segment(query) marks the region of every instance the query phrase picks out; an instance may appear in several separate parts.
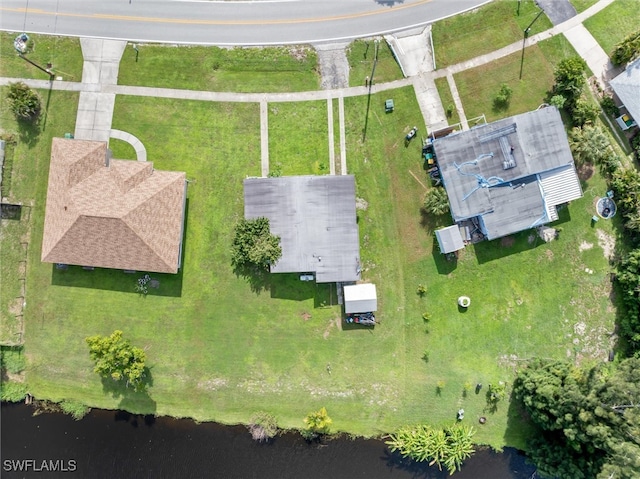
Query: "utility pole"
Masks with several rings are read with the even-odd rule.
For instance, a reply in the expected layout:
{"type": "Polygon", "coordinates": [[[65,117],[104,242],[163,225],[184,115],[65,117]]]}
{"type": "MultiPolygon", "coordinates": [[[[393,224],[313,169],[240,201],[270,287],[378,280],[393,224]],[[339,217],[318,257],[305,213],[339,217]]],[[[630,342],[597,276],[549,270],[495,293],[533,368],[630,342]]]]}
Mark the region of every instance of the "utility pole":
{"type": "Polygon", "coordinates": [[[524,31],[523,44],[522,46],[521,63],[519,79],[521,80],[522,78],[523,71],[524,55],[526,39],[527,39],[531,28],[537,19],[545,12],[541,9],[533,20],[529,25],[524,31]]]}
{"type": "Polygon", "coordinates": [[[370,100],[372,91],[372,87],[374,79],[375,70],[378,59],[378,51],[379,41],[377,38],[375,41],[375,47],[374,60],[371,75],[368,84],[367,106],[365,118],[365,124],[363,132],[363,136],[362,141],[364,142],[366,140],[366,136],[368,124],[368,115],[370,107],[370,100]]]}

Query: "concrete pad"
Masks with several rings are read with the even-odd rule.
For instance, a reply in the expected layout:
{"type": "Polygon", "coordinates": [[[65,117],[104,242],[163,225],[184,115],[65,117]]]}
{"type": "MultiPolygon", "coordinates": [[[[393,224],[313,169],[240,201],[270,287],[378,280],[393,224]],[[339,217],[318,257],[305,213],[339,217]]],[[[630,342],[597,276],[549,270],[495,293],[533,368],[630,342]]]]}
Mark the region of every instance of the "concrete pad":
{"type": "Polygon", "coordinates": [[[586,62],[593,73],[601,88],[605,89],[609,71],[614,70],[614,66],[611,63],[607,54],[597,42],[588,30],[581,24],[579,24],[568,30],[564,34],[576,51],[586,62]]]}
{"type": "Polygon", "coordinates": [[[409,77],[434,70],[433,59],[430,36],[431,26],[429,25],[419,33],[414,35],[385,35],[385,39],[391,47],[402,70],[405,77],[409,77]]]}
{"type": "Polygon", "coordinates": [[[325,90],[330,89],[349,88],[349,65],[346,53],[347,43],[341,43],[337,44],[325,44],[314,46],[318,55],[318,62],[320,70],[321,80],[321,88],[325,90]]]}
{"type": "Polygon", "coordinates": [[[569,0],[537,0],[538,6],[543,9],[545,13],[554,26],[564,22],[577,15],[577,12],[569,0]]]}
{"type": "Polygon", "coordinates": [[[458,113],[460,118],[460,122],[463,130],[469,130],[469,125],[463,107],[458,90],[453,77],[453,74],[448,74],[447,79],[452,95],[458,113]]]}

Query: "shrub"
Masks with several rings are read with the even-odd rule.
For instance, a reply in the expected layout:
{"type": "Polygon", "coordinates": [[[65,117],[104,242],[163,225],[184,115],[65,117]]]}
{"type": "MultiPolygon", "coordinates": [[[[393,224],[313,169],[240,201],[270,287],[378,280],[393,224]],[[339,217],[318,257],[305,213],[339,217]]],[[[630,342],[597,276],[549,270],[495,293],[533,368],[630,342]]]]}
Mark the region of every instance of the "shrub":
{"type": "Polygon", "coordinates": [[[431,314],[429,312],[425,312],[422,314],[422,318],[425,323],[429,322],[431,319],[431,314]]]}
{"type": "Polygon", "coordinates": [[[604,96],[600,102],[600,104],[604,112],[611,117],[618,117],[620,114],[619,108],[616,106],[615,102],[611,96],[604,96]]]}
{"type": "Polygon", "coordinates": [[[64,413],[72,416],[75,420],[79,420],[83,418],[91,409],[80,402],[72,400],[64,400],[59,403],[60,408],[64,413]]]}
{"type": "Polygon", "coordinates": [[[99,336],[99,335],[88,337],[85,340],[89,346],[91,359],[95,362],[94,372],[104,377],[113,379],[115,381],[125,381],[127,386],[133,386],[134,390],[144,386],[143,382],[146,374],[145,368],[146,354],[142,349],[131,346],[128,340],[124,339],[122,331],[116,330],[109,336],[99,336]]]}
{"type": "Polygon", "coordinates": [[[1,392],[0,397],[2,401],[13,402],[20,402],[26,397],[27,393],[27,386],[23,383],[11,381],[3,381],[0,385],[1,392]]]}
{"type": "Polygon", "coordinates": [[[599,108],[594,104],[592,102],[581,99],[578,99],[575,103],[571,109],[571,114],[573,122],[575,126],[582,126],[588,123],[593,123],[597,117],[599,113],[599,108]]]}
{"type": "Polygon", "coordinates": [[[506,83],[502,83],[498,92],[494,98],[493,105],[494,103],[494,109],[499,110],[503,110],[508,108],[513,91],[506,83]]]}
{"type": "Polygon", "coordinates": [[[463,462],[474,453],[472,438],[475,432],[471,427],[458,423],[441,429],[437,429],[427,425],[409,426],[402,427],[395,433],[390,435],[390,440],[386,442],[392,452],[398,451],[403,456],[418,462],[429,461],[429,465],[437,465],[441,471],[443,466],[452,474],[461,468],[463,462]]]}
{"type": "Polygon", "coordinates": [[[422,356],[422,360],[426,363],[430,362],[429,361],[429,357],[430,355],[429,350],[425,350],[422,356]]]}
{"type": "Polygon", "coordinates": [[[586,81],[584,73],[587,67],[586,63],[581,57],[571,57],[563,60],[559,63],[554,72],[555,82],[553,89],[554,93],[564,96],[569,106],[572,106],[579,97],[586,81]]]}
{"type": "Polygon", "coordinates": [[[278,431],[277,422],[274,416],[265,412],[258,412],[252,417],[248,427],[253,439],[254,440],[260,442],[266,442],[277,435],[278,431]]]}
{"type": "Polygon", "coordinates": [[[640,53],[640,30],[629,35],[623,39],[620,43],[616,44],[610,56],[612,63],[619,65],[624,65],[637,57],[640,53]]]}
{"type": "Polygon", "coordinates": [[[566,102],[566,98],[562,95],[556,94],[558,95],[554,95],[550,98],[549,103],[551,106],[555,106],[556,108],[560,109],[564,108],[566,102]]]}
{"type": "Polygon", "coordinates": [[[326,408],[322,407],[320,410],[311,412],[303,419],[306,426],[302,433],[303,437],[307,438],[314,438],[321,434],[326,434],[329,432],[332,421],[327,412],[326,408]]]}
{"type": "Polygon", "coordinates": [[[418,296],[422,297],[427,293],[427,289],[425,285],[421,284],[419,284],[416,292],[418,296]]]}
{"type": "Polygon", "coordinates": [[[41,110],[41,104],[40,97],[32,89],[22,82],[10,83],[7,96],[11,110],[18,120],[30,121],[33,122],[38,118],[41,110]]]}
{"type": "Polygon", "coordinates": [[[449,212],[450,208],[446,191],[441,187],[434,187],[429,189],[425,196],[424,203],[424,207],[426,211],[435,215],[443,215],[449,212]]]}

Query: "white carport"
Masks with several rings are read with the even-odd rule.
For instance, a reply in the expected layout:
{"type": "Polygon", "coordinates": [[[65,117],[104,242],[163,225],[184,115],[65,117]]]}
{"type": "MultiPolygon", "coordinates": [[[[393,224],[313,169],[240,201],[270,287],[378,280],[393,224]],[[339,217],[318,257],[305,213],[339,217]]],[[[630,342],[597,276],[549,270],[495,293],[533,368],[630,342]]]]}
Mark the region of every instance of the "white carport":
{"type": "Polygon", "coordinates": [[[376,286],[373,284],[357,284],[344,286],[344,296],[345,314],[375,312],[377,309],[377,299],[376,286]]]}

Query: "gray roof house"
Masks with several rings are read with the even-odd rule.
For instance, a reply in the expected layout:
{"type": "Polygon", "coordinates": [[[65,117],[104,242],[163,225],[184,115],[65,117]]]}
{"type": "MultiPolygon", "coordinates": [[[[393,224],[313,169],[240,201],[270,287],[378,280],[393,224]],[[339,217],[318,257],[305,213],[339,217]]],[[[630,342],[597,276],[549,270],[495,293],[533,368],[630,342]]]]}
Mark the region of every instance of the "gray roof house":
{"type": "Polygon", "coordinates": [[[264,217],[269,219],[271,232],[281,237],[282,257],[271,268],[271,273],[314,273],[317,283],[344,282],[353,282],[360,279],[359,239],[355,203],[355,181],[352,175],[338,176],[302,176],[263,178],[248,178],[244,180],[245,219],[264,217]]]}
{"type": "Polygon", "coordinates": [[[344,305],[346,314],[375,312],[377,309],[377,294],[375,284],[366,283],[366,284],[345,285],[343,289],[344,293],[344,305]]]}
{"type": "Polygon", "coordinates": [[[556,207],[583,196],[564,127],[558,110],[553,106],[514,116],[434,140],[434,146],[443,183],[448,195],[452,217],[455,222],[472,219],[476,221],[485,238],[491,240],[554,221],[558,218],[556,207]]]}
{"type": "Polygon", "coordinates": [[[637,123],[640,122],[640,57],[633,62],[628,64],[624,72],[623,72],[608,82],[629,113],[637,123]]]}

